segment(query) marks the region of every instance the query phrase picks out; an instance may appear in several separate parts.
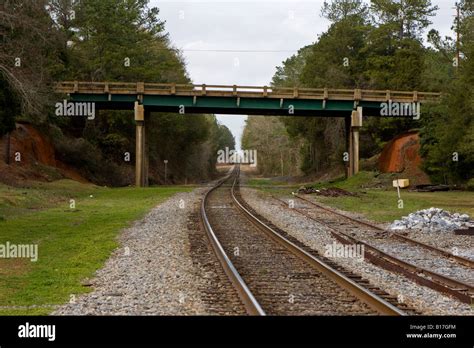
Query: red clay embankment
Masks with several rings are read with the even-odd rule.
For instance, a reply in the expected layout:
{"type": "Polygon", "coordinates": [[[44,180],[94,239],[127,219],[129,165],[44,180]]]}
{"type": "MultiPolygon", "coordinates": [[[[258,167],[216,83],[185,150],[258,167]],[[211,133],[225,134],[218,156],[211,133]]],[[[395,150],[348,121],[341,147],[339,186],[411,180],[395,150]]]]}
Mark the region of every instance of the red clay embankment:
{"type": "Polygon", "coordinates": [[[399,135],[386,144],[379,158],[379,170],[384,173],[400,173],[400,178],[409,178],[412,185],[425,184],[431,183],[427,174],[423,172],[420,167],[422,163],[422,159],[419,153],[420,147],[420,140],[418,132],[412,131],[399,135]]]}
{"type": "Polygon", "coordinates": [[[0,140],[0,182],[12,185],[18,185],[25,181],[31,180],[44,181],[51,181],[63,178],[67,178],[82,182],[89,182],[75,170],[55,158],[55,150],[52,141],[31,125],[26,123],[17,123],[14,131],[10,133],[10,137],[4,135],[0,140]],[[9,164],[6,163],[8,143],[10,141],[9,160],[9,164]]]}

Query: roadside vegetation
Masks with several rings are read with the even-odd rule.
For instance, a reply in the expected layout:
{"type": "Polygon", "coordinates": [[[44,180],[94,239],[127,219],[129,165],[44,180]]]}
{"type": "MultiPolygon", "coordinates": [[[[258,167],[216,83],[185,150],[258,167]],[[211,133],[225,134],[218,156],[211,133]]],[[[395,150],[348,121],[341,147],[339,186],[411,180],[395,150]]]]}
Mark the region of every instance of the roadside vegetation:
{"type": "Polygon", "coordinates": [[[144,189],[131,188],[105,188],[67,180],[35,185],[30,188],[16,188],[0,186],[0,244],[38,244],[38,261],[32,262],[28,259],[13,258],[5,259],[0,258],[0,315],[19,315],[48,314],[53,309],[49,306],[69,302],[71,294],[77,295],[89,291],[89,287],[81,285],[82,280],[92,277],[95,271],[100,268],[118,244],[116,239],[120,231],[145,215],[151,208],[178,192],[190,191],[191,187],[152,187],[144,189]],[[75,199],[75,208],[71,209],[71,199],[75,199]]]}
{"type": "Polygon", "coordinates": [[[330,181],[307,183],[289,186],[266,178],[248,180],[246,184],[253,188],[259,189],[264,192],[287,197],[298,190],[301,186],[319,189],[328,188],[338,188],[357,194],[353,196],[326,197],[314,194],[302,195],[304,197],[314,199],[326,205],[347,211],[361,214],[370,220],[381,222],[390,222],[415,211],[432,207],[438,207],[453,212],[466,213],[474,217],[474,192],[464,191],[432,192],[417,192],[401,189],[401,197],[403,204],[402,210],[398,206],[398,197],[396,188],[392,187],[392,180],[396,179],[396,175],[386,174],[377,174],[373,172],[361,172],[347,180],[342,177],[330,181]]]}
{"type": "MultiPolygon", "coordinates": [[[[459,1],[461,15],[459,23],[453,23],[454,28],[460,32],[460,62],[456,61],[456,44],[453,38],[443,37],[434,28],[427,33],[431,19],[439,9],[429,0],[395,1],[380,0],[327,0],[320,13],[331,22],[329,29],[316,38],[314,43],[300,49],[298,53],[288,58],[277,68],[272,81],[272,86],[320,88],[349,88],[412,91],[431,91],[444,93],[440,105],[422,106],[420,120],[373,117],[364,118],[360,136],[360,157],[367,159],[379,154],[385,145],[396,136],[411,130],[419,130],[424,170],[434,183],[465,184],[474,177],[474,103],[474,29],[474,1],[459,1]]],[[[345,132],[344,119],[309,117],[281,117],[272,122],[254,116],[248,118],[242,141],[245,148],[258,150],[260,166],[262,175],[269,176],[293,175],[296,166],[306,175],[312,175],[330,169],[338,168],[344,173],[345,132]],[[281,166],[281,158],[285,159],[289,166],[281,166]]]]}
{"type": "MultiPolygon", "coordinates": [[[[55,104],[64,100],[66,96],[56,95],[53,90],[56,81],[98,81],[121,82],[192,83],[188,75],[183,57],[170,41],[163,22],[159,17],[159,9],[149,5],[149,0],[34,0],[0,1],[0,41],[2,45],[0,52],[0,142],[10,143],[9,133],[15,130],[15,122],[22,121],[32,124],[54,143],[56,158],[75,169],[85,178],[95,184],[113,186],[125,186],[133,183],[133,159],[135,155],[135,127],[133,111],[98,111],[94,120],[78,117],[59,117],[55,115],[55,104]]],[[[234,138],[226,127],[218,123],[214,115],[180,115],[169,113],[153,113],[147,120],[147,151],[149,158],[150,184],[165,182],[163,160],[168,160],[167,173],[167,183],[197,182],[212,177],[215,173],[216,151],[225,147],[234,148],[234,138]]],[[[13,162],[12,157],[4,158],[6,163],[13,162]]]]}

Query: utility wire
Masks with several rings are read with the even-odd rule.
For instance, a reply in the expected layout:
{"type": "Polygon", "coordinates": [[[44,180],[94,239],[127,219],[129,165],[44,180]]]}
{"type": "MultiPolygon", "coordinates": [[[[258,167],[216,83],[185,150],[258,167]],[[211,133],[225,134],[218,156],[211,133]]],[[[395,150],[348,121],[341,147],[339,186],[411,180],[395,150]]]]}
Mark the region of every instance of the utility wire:
{"type": "Polygon", "coordinates": [[[182,52],[214,52],[235,53],[285,53],[298,52],[298,49],[292,50],[244,50],[222,49],[187,49],[167,48],[163,48],[159,50],[172,50],[182,52]]]}

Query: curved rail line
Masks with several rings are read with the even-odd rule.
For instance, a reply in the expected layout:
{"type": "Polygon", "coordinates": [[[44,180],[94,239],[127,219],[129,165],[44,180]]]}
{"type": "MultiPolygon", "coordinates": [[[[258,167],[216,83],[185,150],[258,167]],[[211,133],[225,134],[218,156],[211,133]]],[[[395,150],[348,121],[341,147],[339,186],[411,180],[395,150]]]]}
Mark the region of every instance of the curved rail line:
{"type": "Polygon", "coordinates": [[[330,279],[364,303],[381,314],[388,315],[407,315],[404,311],[374,293],[309,253],[287,239],[273,229],[247,209],[239,200],[236,196],[235,189],[239,172],[238,167],[234,172],[223,179],[214,187],[208,191],[205,195],[201,205],[201,217],[206,231],[212,246],[226,273],[236,289],[249,314],[254,315],[265,315],[265,312],[231,261],[219,240],[209,221],[206,211],[206,206],[209,194],[218,188],[233,175],[235,175],[232,186],[231,191],[232,200],[241,212],[261,231],[265,232],[266,236],[270,238],[281,246],[287,251],[320,272],[326,277],[330,279]]]}
{"type": "Polygon", "coordinates": [[[206,192],[201,204],[201,217],[206,232],[213,248],[225,272],[238,293],[249,315],[265,315],[265,313],[234,266],[223,248],[209,222],[205,209],[207,199],[210,193],[222,185],[231,174],[230,174],[218,182],[218,184],[206,192]]]}
{"type": "MultiPolygon", "coordinates": [[[[327,227],[333,237],[343,244],[359,244],[364,245],[366,253],[365,258],[370,262],[389,271],[401,274],[421,285],[426,286],[432,289],[452,296],[464,303],[469,304],[474,303],[474,287],[469,284],[460,281],[423,268],[397,258],[377,248],[346,233],[337,230],[332,226],[323,220],[315,218],[306,212],[296,208],[290,208],[295,211],[306,217],[327,227]]],[[[331,213],[348,219],[358,224],[374,228],[379,231],[388,232],[369,223],[355,219],[329,209],[297,195],[293,195],[297,198],[304,200],[321,209],[331,213]]],[[[429,246],[427,249],[438,252],[442,254],[446,253],[450,256],[456,256],[437,248],[429,246]]],[[[272,195],[273,198],[279,201],[284,206],[289,209],[287,203],[281,199],[272,195]]],[[[461,258],[464,264],[468,259],[461,258]]],[[[422,242],[423,246],[428,246],[422,242]]],[[[453,259],[457,260],[457,258],[451,257],[453,259]]],[[[466,263],[471,266],[469,262],[466,263]]]]}

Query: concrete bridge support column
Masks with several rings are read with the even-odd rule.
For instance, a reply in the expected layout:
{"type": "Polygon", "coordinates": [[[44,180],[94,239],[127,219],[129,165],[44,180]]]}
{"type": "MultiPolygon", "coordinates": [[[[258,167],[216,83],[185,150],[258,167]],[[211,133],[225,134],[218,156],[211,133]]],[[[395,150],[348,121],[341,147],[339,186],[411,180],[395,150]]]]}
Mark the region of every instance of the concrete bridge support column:
{"type": "Polygon", "coordinates": [[[142,187],[146,186],[146,170],[147,168],[145,151],[146,153],[145,140],[145,117],[144,106],[135,101],[135,111],[136,133],[136,142],[135,165],[135,183],[137,187],[142,187]]]}
{"type": "Polygon", "coordinates": [[[346,134],[347,138],[346,142],[348,150],[349,156],[349,164],[347,168],[347,177],[351,177],[359,172],[359,130],[362,125],[362,108],[358,106],[357,110],[353,111],[350,119],[346,117],[346,134]]]}
{"type": "Polygon", "coordinates": [[[346,145],[345,143],[346,152],[348,156],[346,163],[346,178],[350,178],[353,174],[352,170],[353,166],[352,145],[352,138],[351,127],[352,117],[347,116],[346,118],[345,116],[345,131],[346,145]]]}
{"type": "MultiPolygon", "coordinates": [[[[145,142],[144,151],[144,163],[145,161],[144,169],[144,186],[148,187],[149,185],[149,147],[148,143],[145,142]]],[[[145,109],[144,113],[145,123],[147,119],[148,121],[149,119],[150,111],[146,109],[145,109]]],[[[146,130],[144,128],[144,139],[146,139],[146,135],[145,137],[146,130]]]]}

